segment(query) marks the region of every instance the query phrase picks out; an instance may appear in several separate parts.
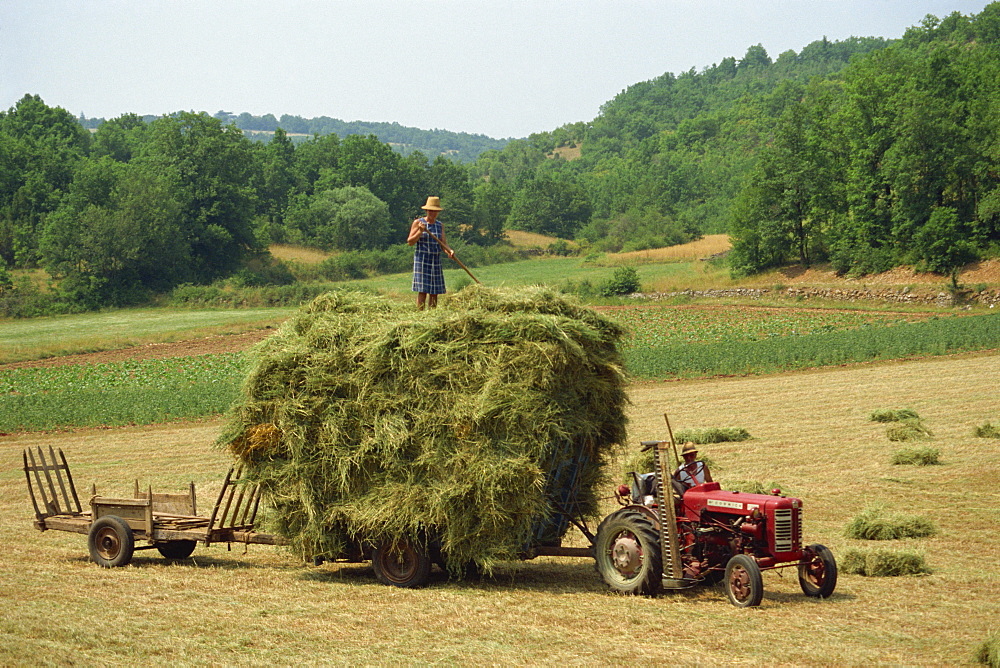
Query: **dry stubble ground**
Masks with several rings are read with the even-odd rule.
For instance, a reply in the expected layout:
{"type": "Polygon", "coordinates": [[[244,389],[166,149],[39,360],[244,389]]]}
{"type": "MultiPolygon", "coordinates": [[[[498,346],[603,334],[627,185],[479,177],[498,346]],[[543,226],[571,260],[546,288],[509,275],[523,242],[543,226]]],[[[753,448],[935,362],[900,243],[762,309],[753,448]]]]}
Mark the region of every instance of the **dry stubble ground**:
{"type": "Polygon", "coordinates": [[[65,449],[83,495],[93,480],[107,493],[127,493],[134,477],[163,491],[181,490],[190,479],[197,483],[203,510],[210,502],[228,460],[211,445],[223,423],[217,420],[150,427],[4,436],[0,447],[0,540],[6,552],[0,566],[0,664],[78,664],[170,662],[176,664],[491,664],[664,665],[951,665],[969,663],[975,646],[1000,624],[999,441],[972,438],[973,425],[1000,420],[1000,355],[995,353],[761,377],[640,384],[632,386],[631,448],[640,440],[666,436],[662,413],[669,413],[674,429],[719,426],[744,426],[755,440],[707,447],[719,479],[776,481],[805,501],[806,540],[827,544],[836,554],[861,543],[843,538],[844,524],[870,501],[885,501],[896,509],[927,516],[941,529],[937,537],[892,545],[923,551],[934,573],[923,577],[876,578],[842,575],[836,594],[823,602],[803,597],[793,572],[765,574],[765,599],[757,611],[730,607],[719,587],[653,598],[620,597],[605,591],[588,560],[544,559],[504,567],[489,580],[451,583],[441,576],[427,589],[408,591],[378,586],[368,565],[304,566],[277,547],[199,547],[190,561],[172,564],[149,552],[140,552],[128,569],[102,570],[87,560],[84,536],[32,530],[30,506],[19,467],[21,448],[51,445],[65,449]],[[872,409],[913,407],[934,432],[943,465],[923,468],[892,466],[884,426],[866,421],[872,409]]]}

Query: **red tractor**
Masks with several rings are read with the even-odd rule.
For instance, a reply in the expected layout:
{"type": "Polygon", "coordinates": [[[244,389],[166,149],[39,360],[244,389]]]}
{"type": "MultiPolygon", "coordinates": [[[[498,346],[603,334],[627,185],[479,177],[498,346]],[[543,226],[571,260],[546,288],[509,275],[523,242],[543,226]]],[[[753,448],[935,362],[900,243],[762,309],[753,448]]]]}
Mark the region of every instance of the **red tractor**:
{"type": "Polygon", "coordinates": [[[781,496],[777,489],[771,495],[723,491],[715,481],[698,484],[678,494],[674,491],[667,454],[669,441],[643,441],[644,448],[655,448],[655,472],[643,475],[634,474],[631,488],[622,484],[616,496],[624,507],[606,517],[599,525],[593,547],[597,570],[612,588],[628,594],[654,594],[663,589],[678,589],[723,581],[730,603],[739,607],[759,606],[763,595],[762,571],[793,567],[797,568],[801,588],[807,596],[826,598],[836,589],[837,569],[832,552],[821,544],[802,546],[802,502],[798,499],[781,496]],[[669,503],[660,502],[662,489],[668,490],[669,503]]]}

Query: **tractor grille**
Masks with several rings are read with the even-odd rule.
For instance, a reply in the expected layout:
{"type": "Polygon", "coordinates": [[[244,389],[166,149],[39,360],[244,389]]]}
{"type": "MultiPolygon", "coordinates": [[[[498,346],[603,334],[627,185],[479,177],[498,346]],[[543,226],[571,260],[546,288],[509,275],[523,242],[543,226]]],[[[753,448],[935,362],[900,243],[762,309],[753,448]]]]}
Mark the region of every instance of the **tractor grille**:
{"type": "Polygon", "coordinates": [[[794,547],[793,514],[793,509],[776,509],[774,512],[774,551],[780,553],[793,551],[794,547]]]}

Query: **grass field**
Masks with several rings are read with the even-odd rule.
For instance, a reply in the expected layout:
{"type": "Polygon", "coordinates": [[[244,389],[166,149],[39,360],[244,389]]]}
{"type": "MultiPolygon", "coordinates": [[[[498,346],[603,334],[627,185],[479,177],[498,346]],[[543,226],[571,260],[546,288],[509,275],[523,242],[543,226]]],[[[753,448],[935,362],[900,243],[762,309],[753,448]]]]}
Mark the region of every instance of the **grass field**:
{"type": "Polygon", "coordinates": [[[806,540],[828,545],[835,554],[867,544],[842,536],[847,521],[874,500],[930,519],[940,530],[935,537],[878,544],[922,552],[932,571],[927,577],[871,578],[842,574],[836,594],[826,601],[805,598],[793,575],[765,574],[765,599],[757,611],[731,607],[718,587],[648,598],[619,597],[606,591],[588,560],[549,558],[503,566],[492,579],[469,583],[448,581],[440,573],[429,588],[410,591],[378,586],[369,565],[303,566],[278,547],[199,547],[191,560],[170,564],[153,552],[140,552],[128,568],[104,571],[88,561],[83,535],[35,531],[20,465],[21,449],[38,445],[64,448],[82,494],[95,482],[102,494],[126,494],[135,478],[158,491],[180,491],[193,479],[202,509],[209,506],[229,461],[212,446],[222,424],[217,420],[145,427],[0,436],[0,532],[8,553],[0,566],[0,591],[6,612],[0,616],[0,665],[99,664],[251,665],[336,664],[606,665],[614,663],[657,665],[963,665],[1000,620],[1000,538],[995,527],[1000,502],[1000,440],[971,437],[972,426],[1000,419],[995,389],[1000,381],[1000,355],[992,353],[760,377],[635,384],[631,389],[630,449],[641,440],[666,436],[662,413],[669,413],[673,429],[742,426],[755,437],[750,441],[704,446],[721,481],[752,480],[775,482],[804,501],[806,540]],[[896,447],[868,417],[873,410],[904,407],[915,409],[934,433],[942,464],[924,467],[893,466],[889,461],[896,447]]]}
{"type": "Polygon", "coordinates": [[[225,310],[221,309],[201,310],[162,308],[128,309],[94,313],[5,321],[0,324],[0,363],[6,363],[62,355],[130,347],[152,342],[177,341],[213,335],[238,333],[280,324],[294,309],[288,308],[272,308],[225,310]]]}

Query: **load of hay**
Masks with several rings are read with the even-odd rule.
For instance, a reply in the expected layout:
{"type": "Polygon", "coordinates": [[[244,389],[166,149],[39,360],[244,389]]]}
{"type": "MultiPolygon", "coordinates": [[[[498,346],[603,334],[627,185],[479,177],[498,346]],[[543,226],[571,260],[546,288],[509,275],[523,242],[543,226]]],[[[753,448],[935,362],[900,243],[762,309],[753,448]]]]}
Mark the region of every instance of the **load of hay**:
{"type": "Polygon", "coordinates": [[[335,291],[315,299],[252,352],[252,365],[221,441],[243,464],[245,475],[260,484],[278,530],[304,558],[343,558],[359,544],[406,538],[438,541],[450,567],[474,562],[488,569],[497,561],[517,557],[526,547],[558,541],[568,526],[559,509],[582,517],[597,514],[594,486],[602,477],[606,459],[625,438],[625,380],[617,344],[624,332],[616,323],[547,289],[496,290],[472,286],[454,295],[439,309],[419,313],[377,295],[335,291]]]}

